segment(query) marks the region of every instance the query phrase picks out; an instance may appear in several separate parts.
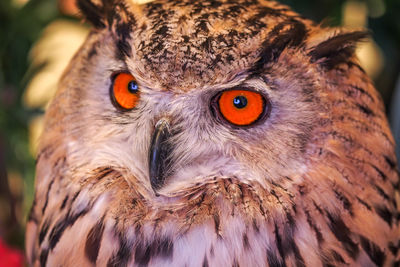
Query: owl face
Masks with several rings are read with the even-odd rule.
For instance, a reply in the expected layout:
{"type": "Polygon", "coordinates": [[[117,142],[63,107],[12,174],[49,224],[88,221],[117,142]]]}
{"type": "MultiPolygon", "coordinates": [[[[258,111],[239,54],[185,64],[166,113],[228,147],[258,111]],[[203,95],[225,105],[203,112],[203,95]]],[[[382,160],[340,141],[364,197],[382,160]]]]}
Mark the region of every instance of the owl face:
{"type": "Polygon", "coordinates": [[[65,86],[66,100],[58,108],[72,111],[65,116],[75,118],[66,121],[66,138],[72,166],[99,166],[110,165],[124,172],[132,183],[140,183],[145,190],[167,195],[179,188],[203,182],[216,176],[233,177],[243,182],[254,181],[266,186],[266,182],[279,181],[288,176],[299,176],[306,170],[307,152],[316,121],[321,118],[321,113],[328,112],[320,99],[324,84],[318,77],[332,59],[340,61],[331,54],[338,49],[352,49],[353,42],[364,35],[355,33],[343,38],[341,45],[335,46],[324,43],[324,37],[314,33],[314,39],[308,40],[308,35],[315,30],[309,22],[300,22],[300,18],[285,7],[269,2],[251,3],[246,1],[224,2],[214,5],[212,1],[157,1],[141,6],[128,2],[115,3],[110,11],[106,5],[85,7],[84,1],[80,3],[82,10],[87,9],[88,17],[97,27],[88,37],[83,49],[72,63],[61,81],[65,86]],[[160,129],[155,125],[164,125],[160,129]],[[80,78],[71,80],[72,76],[80,78]]]}

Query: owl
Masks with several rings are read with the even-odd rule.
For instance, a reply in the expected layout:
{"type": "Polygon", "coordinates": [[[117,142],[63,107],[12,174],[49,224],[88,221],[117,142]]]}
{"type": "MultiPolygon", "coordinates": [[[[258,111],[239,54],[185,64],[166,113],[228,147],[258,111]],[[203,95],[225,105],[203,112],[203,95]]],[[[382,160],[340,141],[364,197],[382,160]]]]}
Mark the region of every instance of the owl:
{"type": "Polygon", "coordinates": [[[32,266],[343,266],[399,266],[399,184],[393,140],[385,115],[382,100],[354,55],[355,45],[368,35],[363,31],[324,27],[306,19],[277,2],[258,0],[159,0],[141,5],[125,0],[78,0],[78,6],[93,28],[60,80],[58,90],[47,111],[37,159],[35,195],[26,230],[26,257],[32,266]]]}

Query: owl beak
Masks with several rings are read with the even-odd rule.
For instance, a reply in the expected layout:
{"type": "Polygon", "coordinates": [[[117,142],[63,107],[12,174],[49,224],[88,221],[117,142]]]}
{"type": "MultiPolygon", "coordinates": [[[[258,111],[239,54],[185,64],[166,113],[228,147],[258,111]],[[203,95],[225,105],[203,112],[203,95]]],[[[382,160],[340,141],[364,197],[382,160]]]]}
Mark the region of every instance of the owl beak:
{"type": "Polygon", "coordinates": [[[166,118],[162,118],[156,123],[154,132],[152,137],[151,144],[149,152],[149,170],[150,182],[152,187],[155,192],[164,185],[165,180],[167,176],[169,163],[170,159],[171,145],[167,142],[171,134],[170,129],[169,122],[166,118]]]}

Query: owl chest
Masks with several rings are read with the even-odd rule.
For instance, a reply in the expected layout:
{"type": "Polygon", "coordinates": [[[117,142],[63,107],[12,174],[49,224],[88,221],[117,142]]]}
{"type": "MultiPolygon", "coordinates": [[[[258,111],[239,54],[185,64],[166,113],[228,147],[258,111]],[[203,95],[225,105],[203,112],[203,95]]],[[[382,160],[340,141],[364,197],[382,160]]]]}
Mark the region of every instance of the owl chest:
{"type": "Polygon", "coordinates": [[[147,240],[135,240],[131,262],[133,266],[140,265],[157,266],[266,266],[266,252],[270,242],[267,228],[262,224],[255,221],[251,223],[240,217],[230,216],[230,218],[214,214],[207,219],[200,223],[194,223],[189,226],[173,222],[167,223],[157,229],[148,225],[143,226],[143,233],[147,240]]]}

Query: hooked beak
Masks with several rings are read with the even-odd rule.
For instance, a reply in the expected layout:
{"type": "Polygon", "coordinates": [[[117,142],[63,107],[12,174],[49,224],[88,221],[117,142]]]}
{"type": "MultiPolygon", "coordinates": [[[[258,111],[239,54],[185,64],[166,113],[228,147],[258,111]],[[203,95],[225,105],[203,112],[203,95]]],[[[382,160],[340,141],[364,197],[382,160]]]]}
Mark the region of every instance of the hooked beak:
{"type": "Polygon", "coordinates": [[[171,135],[169,123],[166,118],[162,118],[156,123],[154,132],[152,138],[149,153],[149,170],[150,182],[152,187],[155,192],[163,186],[168,175],[169,169],[171,146],[167,141],[171,135]]]}

